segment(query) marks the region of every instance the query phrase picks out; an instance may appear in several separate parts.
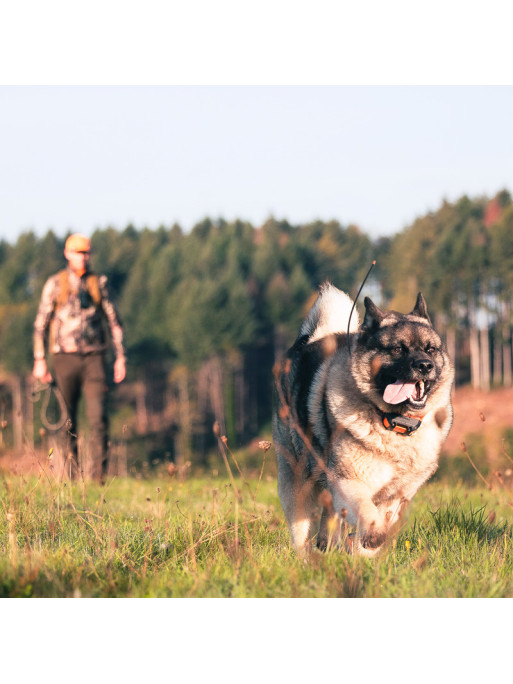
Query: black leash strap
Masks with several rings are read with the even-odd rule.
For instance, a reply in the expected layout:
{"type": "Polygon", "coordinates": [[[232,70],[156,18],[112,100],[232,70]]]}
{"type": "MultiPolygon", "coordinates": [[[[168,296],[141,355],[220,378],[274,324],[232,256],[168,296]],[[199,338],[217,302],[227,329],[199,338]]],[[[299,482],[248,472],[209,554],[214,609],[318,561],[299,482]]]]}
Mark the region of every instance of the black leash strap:
{"type": "Polygon", "coordinates": [[[62,393],[54,381],[48,384],[43,384],[37,381],[32,391],[32,400],[34,403],[38,401],[43,393],[44,393],[40,414],[42,424],[47,430],[56,431],[63,427],[67,419],[67,408],[62,393]],[[51,423],[47,414],[52,392],[53,391],[59,405],[60,415],[56,422],[51,423]]]}

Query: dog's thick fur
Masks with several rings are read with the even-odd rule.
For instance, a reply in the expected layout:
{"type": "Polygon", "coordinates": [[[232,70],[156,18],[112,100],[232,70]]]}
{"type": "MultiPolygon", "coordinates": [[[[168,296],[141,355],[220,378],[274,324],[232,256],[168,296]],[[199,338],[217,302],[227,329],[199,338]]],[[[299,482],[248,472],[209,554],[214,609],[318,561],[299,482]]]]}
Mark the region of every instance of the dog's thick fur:
{"type": "Polygon", "coordinates": [[[348,296],[327,282],[300,329],[298,337],[277,373],[275,408],[273,419],[273,439],[278,458],[278,490],[294,546],[299,550],[308,549],[315,534],[314,524],[320,503],[323,511],[316,543],[321,549],[341,541],[342,522],[357,527],[351,545],[346,536],[346,547],[367,556],[376,555],[400,518],[404,506],[436,469],[441,446],[452,425],[451,390],[454,372],[440,337],[433,328],[421,292],[411,313],[381,312],[369,298],[365,299],[366,316],[361,327],[355,309],[349,336],[347,330],[352,302],[348,296]],[[421,426],[409,436],[386,430],[383,420],[384,412],[421,419],[421,426]]]}

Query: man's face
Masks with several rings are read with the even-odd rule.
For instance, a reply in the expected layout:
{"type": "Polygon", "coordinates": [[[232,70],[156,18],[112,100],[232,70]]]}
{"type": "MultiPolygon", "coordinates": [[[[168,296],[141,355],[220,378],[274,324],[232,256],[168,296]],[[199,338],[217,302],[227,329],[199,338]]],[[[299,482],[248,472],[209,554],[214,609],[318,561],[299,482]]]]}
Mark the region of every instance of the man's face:
{"type": "Polygon", "coordinates": [[[64,252],[65,257],[67,260],[71,269],[79,276],[85,275],[89,264],[90,256],[90,250],[82,250],[78,251],[76,250],[66,249],[64,252]]]}

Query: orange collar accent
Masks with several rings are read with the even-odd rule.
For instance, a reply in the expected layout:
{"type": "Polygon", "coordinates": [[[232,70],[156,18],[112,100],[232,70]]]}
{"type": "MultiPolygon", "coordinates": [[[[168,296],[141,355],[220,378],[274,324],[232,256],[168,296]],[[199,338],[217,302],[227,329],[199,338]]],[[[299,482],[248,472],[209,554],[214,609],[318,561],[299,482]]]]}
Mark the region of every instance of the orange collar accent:
{"type": "Polygon", "coordinates": [[[402,435],[409,436],[413,434],[422,424],[422,419],[416,418],[410,416],[392,413],[385,413],[380,411],[383,424],[386,429],[402,435]]]}

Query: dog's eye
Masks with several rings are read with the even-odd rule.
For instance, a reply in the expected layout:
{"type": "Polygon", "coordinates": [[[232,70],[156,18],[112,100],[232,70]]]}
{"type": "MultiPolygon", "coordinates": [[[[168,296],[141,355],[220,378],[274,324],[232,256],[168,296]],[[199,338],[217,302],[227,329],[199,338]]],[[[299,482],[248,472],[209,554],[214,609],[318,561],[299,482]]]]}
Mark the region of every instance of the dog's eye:
{"type": "Polygon", "coordinates": [[[390,347],[389,351],[391,354],[396,356],[401,354],[402,352],[402,347],[400,346],[390,347]]]}
{"type": "Polygon", "coordinates": [[[436,349],[432,344],[428,344],[425,349],[425,353],[430,354],[434,353],[436,350],[436,349]]]}

